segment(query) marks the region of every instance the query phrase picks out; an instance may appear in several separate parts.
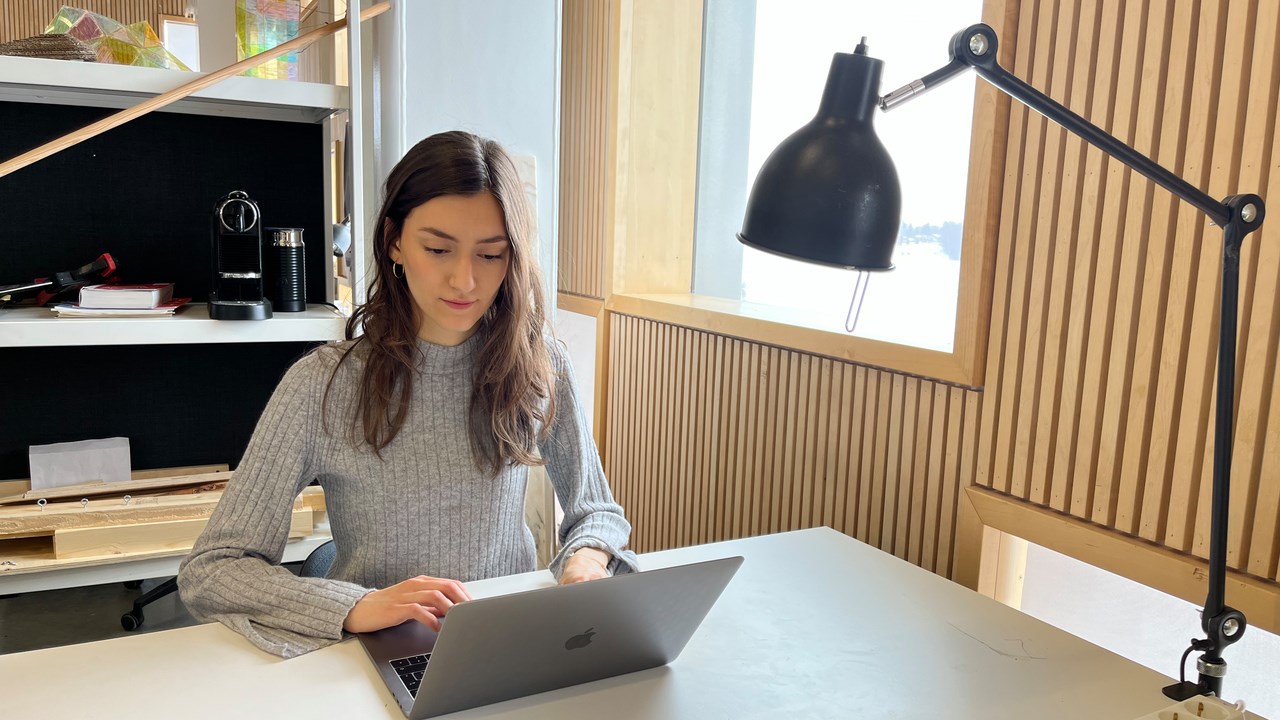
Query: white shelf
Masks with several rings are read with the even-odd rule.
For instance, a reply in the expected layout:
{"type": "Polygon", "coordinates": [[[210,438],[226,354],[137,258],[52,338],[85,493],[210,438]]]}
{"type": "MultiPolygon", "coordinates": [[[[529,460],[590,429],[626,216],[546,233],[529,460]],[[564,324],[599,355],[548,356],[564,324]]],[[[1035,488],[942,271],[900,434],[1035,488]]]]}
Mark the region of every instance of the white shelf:
{"type": "MultiPolygon", "coordinates": [[[[59,104],[124,109],[143,99],[164,93],[200,77],[202,73],[119,65],[9,56],[0,56],[0,101],[59,104]]],[[[160,110],[167,112],[314,123],[349,105],[349,89],[343,86],[236,76],[224,80],[160,110]]]]}
{"type": "Polygon", "coordinates": [[[237,343],[319,341],[339,340],[343,338],[346,319],[337,309],[327,305],[311,305],[302,313],[276,312],[271,319],[260,321],[227,321],[210,319],[204,303],[192,303],[182,307],[173,317],[116,318],[57,318],[51,309],[27,307],[0,309],[0,347],[237,343]]]}

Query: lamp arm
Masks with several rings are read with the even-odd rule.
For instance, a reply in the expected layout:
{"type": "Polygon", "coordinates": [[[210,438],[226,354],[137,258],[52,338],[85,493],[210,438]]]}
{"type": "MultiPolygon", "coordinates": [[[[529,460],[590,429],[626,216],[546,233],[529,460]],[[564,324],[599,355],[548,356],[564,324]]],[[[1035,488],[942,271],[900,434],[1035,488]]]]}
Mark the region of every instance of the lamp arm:
{"type": "Polygon", "coordinates": [[[995,87],[1104,151],[1202,211],[1217,225],[1225,226],[1230,217],[1230,210],[1224,202],[1215,199],[1099,127],[1010,73],[997,63],[998,40],[995,31],[989,26],[981,23],[969,27],[953,36],[951,43],[951,61],[942,68],[886,95],[881,100],[881,108],[886,111],[950,79],[969,67],[995,87]]]}
{"type": "Polygon", "coordinates": [[[1254,194],[1234,195],[1218,201],[1138,151],[1005,70],[997,61],[998,40],[995,31],[987,24],[976,24],[954,35],[951,41],[951,61],[944,67],[881,98],[880,107],[886,111],[946,81],[970,66],[992,85],[1102,150],[1205,213],[1223,232],[1219,334],[1208,587],[1201,620],[1208,639],[1193,641],[1193,648],[1205,651],[1198,660],[1199,684],[1182,683],[1165,688],[1166,695],[1182,700],[1202,692],[1220,696],[1226,665],[1220,652],[1241,637],[1247,624],[1243,613],[1225,605],[1227,533],[1235,386],[1240,249],[1246,236],[1259,228],[1266,212],[1262,198],[1254,194]]]}

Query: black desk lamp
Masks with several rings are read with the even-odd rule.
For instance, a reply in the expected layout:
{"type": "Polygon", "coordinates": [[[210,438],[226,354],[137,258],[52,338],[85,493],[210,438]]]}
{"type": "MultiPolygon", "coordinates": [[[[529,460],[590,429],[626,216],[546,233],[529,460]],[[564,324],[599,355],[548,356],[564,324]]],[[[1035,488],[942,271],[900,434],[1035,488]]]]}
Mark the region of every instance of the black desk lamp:
{"type": "Polygon", "coordinates": [[[971,67],[994,86],[1116,158],[1202,211],[1223,230],[1223,252],[1208,593],[1201,617],[1206,640],[1193,640],[1191,650],[1203,651],[1197,663],[1199,683],[1182,682],[1165,688],[1165,695],[1180,701],[1204,692],[1220,696],[1226,665],[1220,653],[1245,633],[1245,615],[1224,603],[1237,325],[1240,248],[1245,236],[1261,227],[1265,205],[1259,195],[1233,195],[1219,202],[1121,141],[1009,73],[997,63],[997,36],[990,26],[977,23],[952,37],[948,65],[881,98],[877,94],[883,62],[866,55],[865,38],[851,54],[835,54],[817,116],[777,147],[762,166],[750,195],[739,241],[749,246],[802,261],[863,271],[892,269],[891,257],[899,230],[900,192],[895,168],[871,126],[876,105],[885,111],[971,67]]]}

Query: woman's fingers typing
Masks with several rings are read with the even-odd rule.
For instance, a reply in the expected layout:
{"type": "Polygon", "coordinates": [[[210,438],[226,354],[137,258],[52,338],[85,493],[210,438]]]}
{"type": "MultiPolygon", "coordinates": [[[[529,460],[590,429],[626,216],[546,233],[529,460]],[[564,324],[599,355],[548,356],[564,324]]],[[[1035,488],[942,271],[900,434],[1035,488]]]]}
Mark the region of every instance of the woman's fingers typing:
{"type": "Polygon", "coordinates": [[[343,626],[348,632],[369,632],[400,624],[409,620],[418,621],[438,631],[440,627],[440,620],[455,604],[471,599],[463,584],[455,580],[418,576],[381,590],[372,591],[359,600],[348,613],[343,626]]]}

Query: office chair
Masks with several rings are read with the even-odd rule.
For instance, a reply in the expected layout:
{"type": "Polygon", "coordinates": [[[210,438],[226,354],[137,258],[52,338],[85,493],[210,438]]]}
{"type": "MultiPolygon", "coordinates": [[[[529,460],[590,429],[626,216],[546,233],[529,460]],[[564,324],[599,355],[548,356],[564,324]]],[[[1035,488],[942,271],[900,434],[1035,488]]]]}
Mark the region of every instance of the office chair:
{"type": "MultiPolygon", "coordinates": [[[[133,609],[121,616],[121,624],[124,630],[131,632],[141,627],[145,619],[143,611],[144,606],[178,589],[177,578],[172,577],[145,593],[134,601],[133,609]]],[[[315,548],[302,563],[299,573],[301,577],[321,577],[328,571],[337,553],[332,539],[315,548]]]]}

